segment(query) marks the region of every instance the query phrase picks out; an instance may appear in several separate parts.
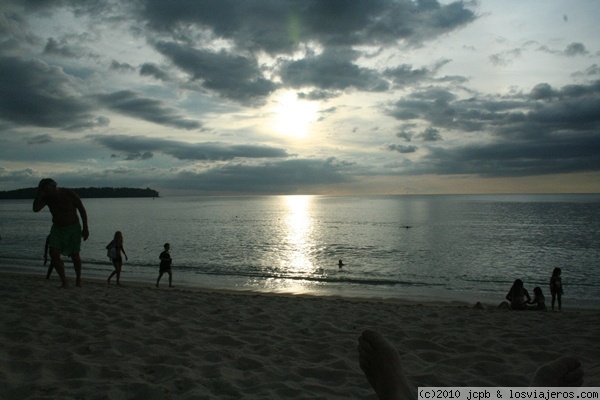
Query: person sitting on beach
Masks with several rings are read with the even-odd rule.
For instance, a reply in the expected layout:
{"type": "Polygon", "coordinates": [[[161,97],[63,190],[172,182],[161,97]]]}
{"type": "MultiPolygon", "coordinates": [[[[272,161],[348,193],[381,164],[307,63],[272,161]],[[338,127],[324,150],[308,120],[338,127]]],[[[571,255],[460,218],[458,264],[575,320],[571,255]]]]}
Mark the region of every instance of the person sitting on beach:
{"type": "Polygon", "coordinates": [[[557,267],[558,268],[554,268],[552,276],[550,280],[550,290],[552,298],[551,305],[553,311],[555,306],[555,301],[558,300],[558,306],[559,312],[561,309],[561,298],[563,294],[563,290],[561,276],[562,269],[557,267]]]}
{"type": "MultiPolygon", "coordinates": [[[[414,400],[418,398],[403,371],[400,354],[394,346],[378,332],[373,330],[364,330],[358,339],[359,366],[380,400],[414,400]]],[[[584,373],[578,360],[573,357],[562,357],[551,363],[541,366],[536,372],[530,384],[531,387],[549,387],[582,386],[584,373]]]]}
{"type": "Polygon", "coordinates": [[[533,300],[526,302],[531,305],[526,308],[529,310],[546,311],[545,300],[545,298],[542,291],[540,287],[535,287],[533,291],[534,295],[534,296],[533,300]]]}
{"type": "Polygon", "coordinates": [[[159,257],[161,261],[160,265],[159,274],[156,284],[157,289],[159,287],[159,283],[164,273],[168,273],[169,277],[169,287],[173,287],[172,284],[172,274],[171,267],[172,261],[171,257],[169,253],[170,247],[170,243],[164,243],[164,250],[159,257]]]}
{"type": "Polygon", "coordinates": [[[523,286],[523,281],[520,279],[516,279],[513,284],[511,288],[505,298],[510,302],[510,309],[515,310],[527,310],[527,303],[531,302],[531,298],[527,290],[523,286]]]}
{"type": "Polygon", "coordinates": [[[37,213],[47,205],[51,213],[53,225],[50,232],[49,247],[52,265],[61,278],[63,289],[69,286],[65,275],[64,264],[61,258],[61,254],[71,257],[76,274],[76,285],[81,287],[81,274],[82,264],[80,256],[81,239],[85,240],[89,237],[87,213],[80,198],[71,189],[59,188],[54,179],[44,178],[39,182],[36,196],[33,203],[33,211],[37,213]],[[81,225],[77,212],[81,218],[81,225]]]}
{"type": "Polygon", "coordinates": [[[117,285],[120,285],[120,277],[123,260],[121,254],[125,255],[125,260],[129,260],[123,246],[123,236],[122,232],[118,231],[114,234],[113,240],[105,247],[107,248],[109,257],[113,263],[114,269],[115,269],[110,275],[107,280],[108,284],[112,283],[111,282],[111,278],[116,275],[116,280],[117,285]]]}

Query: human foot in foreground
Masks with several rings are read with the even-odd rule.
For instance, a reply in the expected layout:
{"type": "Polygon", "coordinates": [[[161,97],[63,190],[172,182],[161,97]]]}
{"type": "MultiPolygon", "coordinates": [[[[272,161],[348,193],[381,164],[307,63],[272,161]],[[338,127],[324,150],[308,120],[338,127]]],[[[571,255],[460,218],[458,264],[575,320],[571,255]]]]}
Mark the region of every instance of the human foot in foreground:
{"type": "Polygon", "coordinates": [[[583,383],[583,379],[584,373],[578,360],[573,357],[561,357],[553,362],[543,365],[537,370],[530,384],[531,387],[568,387],[581,386],[583,383]]]}
{"type": "Polygon", "coordinates": [[[412,400],[416,398],[414,395],[402,369],[400,355],[393,345],[382,336],[379,332],[371,330],[364,330],[358,340],[359,364],[367,379],[375,391],[380,400],[412,400]]]}

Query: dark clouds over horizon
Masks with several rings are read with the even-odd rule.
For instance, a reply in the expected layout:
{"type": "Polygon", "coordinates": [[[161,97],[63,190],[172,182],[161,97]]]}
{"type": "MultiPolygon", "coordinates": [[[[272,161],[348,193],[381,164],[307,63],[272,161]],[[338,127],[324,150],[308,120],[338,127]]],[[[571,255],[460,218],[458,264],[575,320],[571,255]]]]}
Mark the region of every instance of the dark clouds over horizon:
{"type": "MultiPolygon", "coordinates": [[[[133,186],[203,193],[309,193],[364,192],[366,185],[377,180],[382,185],[367,192],[391,193],[449,191],[442,181],[448,176],[461,176],[465,186],[452,189],[456,193],[476,191],[478,179],[576,176],[594,177],[577,187],[582,191],[600,191],[600,60],[600,40],[593,34],[600,5],[588,2],[576,6],[560,1],[518,3],[521,13],[507,13],[499,3],[425,0],[200,1],[195,2],[147,0],[128,2],[106,1],[90,3],[5,1],[0,6],[0,190],[31,186],[44,176],[53,176],[63,185],[133,186]],[[427,180],[427,189],[402,186],[407,178],[427,180]]],[[[537,190],[561,191],[559,178],[552,178],[553,187],[541,185],[537,190]]]]}

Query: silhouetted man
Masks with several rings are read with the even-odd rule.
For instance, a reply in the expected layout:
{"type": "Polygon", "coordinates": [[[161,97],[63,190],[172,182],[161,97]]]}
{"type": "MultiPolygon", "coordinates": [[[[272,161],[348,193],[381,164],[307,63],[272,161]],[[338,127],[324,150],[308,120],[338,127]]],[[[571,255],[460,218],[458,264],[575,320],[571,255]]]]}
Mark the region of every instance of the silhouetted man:
{"type": "Polygon", "coordinates": [[[33,203],[33,212],[39,212],[47,205],[52,215],[52,226],[49,237],[49,242],[51,262],[62,280],[62,287],[68,287],[68,282],[65,275],[64,264],[60,255],[71,256],[76,274],[76,285],[81,287],[81,274],[82,264],[80,256],[81,238],[85,240],[89,237],[87,214],[81,200],[71,189],[59,188],[56,182],[48,177],[39,182],[37,195],[33,203]],[[81,217],[83,228],[80,223],[77,211],[81,217]]]}

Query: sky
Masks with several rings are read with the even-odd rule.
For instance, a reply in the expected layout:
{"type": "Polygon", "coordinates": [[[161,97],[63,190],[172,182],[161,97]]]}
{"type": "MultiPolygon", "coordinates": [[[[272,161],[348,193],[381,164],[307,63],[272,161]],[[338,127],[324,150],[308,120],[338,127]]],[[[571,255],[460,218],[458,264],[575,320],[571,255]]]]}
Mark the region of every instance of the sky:
{"type": "Polygon", "coordinates": [[[0,191],[35,186],[44,177],[53,177],[62,187],[151,187],[163,195],[318,194],[343,195],[386,194],[571,193],[600,193],[600,37],[597,33],[600,2],[595,0],[491,0],[487,1],[325,0],[79,1],[3,0],[0,4],[0,191]]]}

